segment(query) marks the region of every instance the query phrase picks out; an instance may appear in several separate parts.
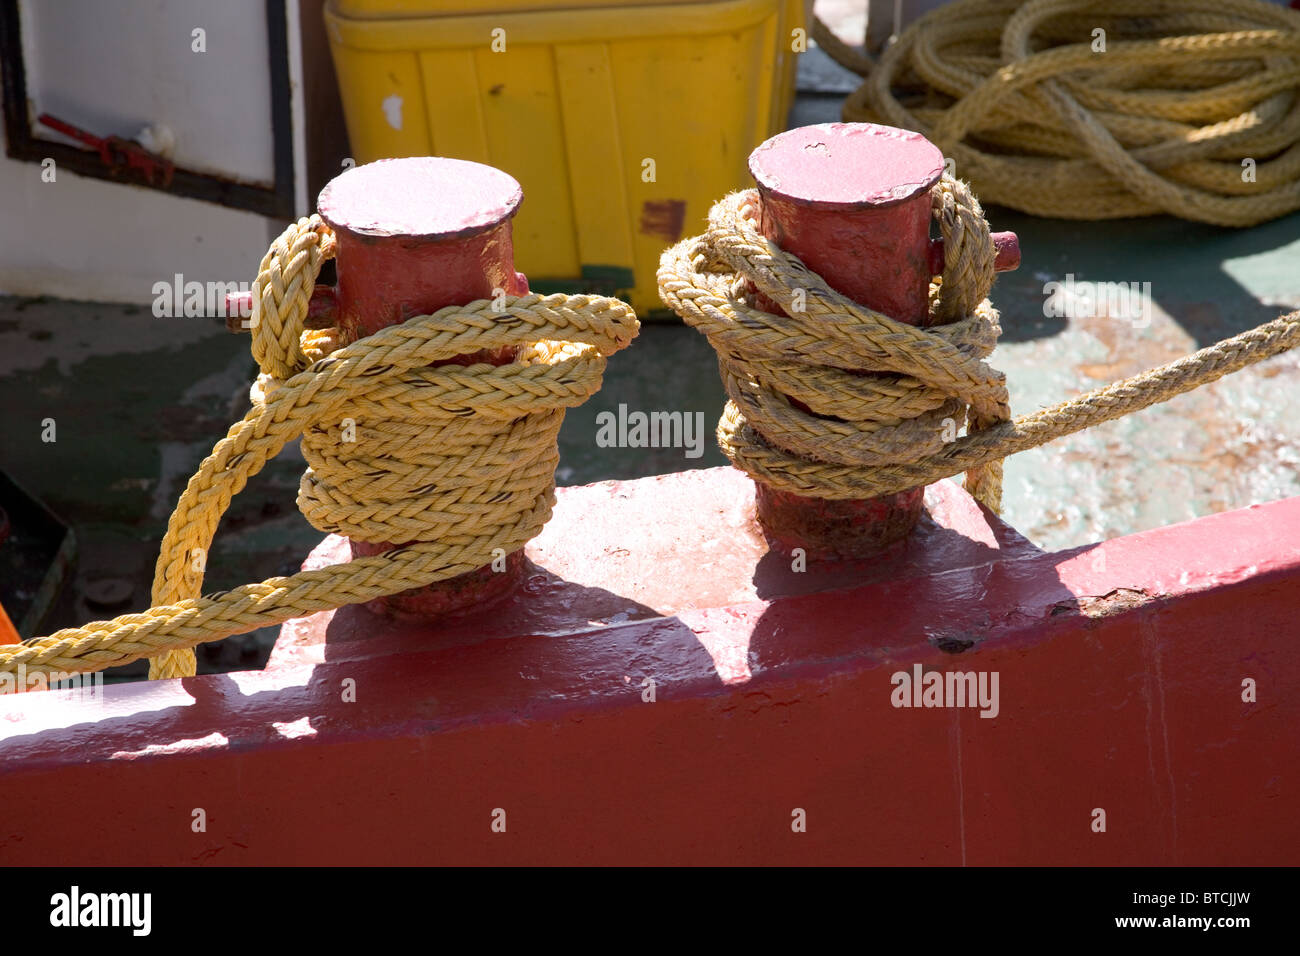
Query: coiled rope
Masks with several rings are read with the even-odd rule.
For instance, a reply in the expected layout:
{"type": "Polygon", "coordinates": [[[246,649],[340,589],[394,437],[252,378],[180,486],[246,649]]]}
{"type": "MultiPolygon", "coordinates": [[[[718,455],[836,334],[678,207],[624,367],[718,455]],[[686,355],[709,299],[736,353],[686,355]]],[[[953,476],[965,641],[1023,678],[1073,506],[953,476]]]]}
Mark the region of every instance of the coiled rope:
{"type": "Polygon", "coordinates": [[[679,316],[707,337],[716,352],[729,399],[717,429],[719,446],[734,465],[765,485],[805,496],[826,499],[863,499],[895,493],[965,472],[965,487],[995,512],[1001,499],[1002,458],[1166,400],[1300,345],[1300,310],[1177,360],[1011,421],[1004,375],[985,363],[1001,330],[989,298],[995,251],[981,209],[967,186],[945,174],[932,190],[932,207],[946,245],[945,273],[931,286],[930,318],[946,323],[918,329],[860,305],[833,291],[823,278],[761,235],[756,225],[756,191],[734,193],[711,208],[708,231],[665,250],[658,270],[659,295],[679,316]],[[751,285],[788,314],[773,314],[754,307],[751,285]],[[956,438],[956,426],[964,415],[968,433],[956,438]]]}
{"type": "Polygon", "coordinates": [[[844,121],[874,121],[923,133],[955,162],[957,174],[971,183],[984,201],[1043,216],[1093,220],[1167,213],[1191,220],[1226,226],[1250,226],[1300,209],[1300,12],[1257,0],[957,0],[920,17],[875,62],[841,41],[819,20],[812,35],[832,58],[868,78],[843,105],[844,121]]]}
{"type": "Polygon", "coordinates": [[[629,344],[640,328],[631,307],[616,299],[583,295],[530,295],[444,308],[343,345],[336,330],[304,331],[302,325],[320,265],[334,253],[334,235],[315,215],[291,226],[271,245],[254,286],[253,353],[263,372],[253,390],[254,407],[221,439],[191,478],[169,522],[155,571],[151,608],[0,648],[0,672],[90,672],[149,656],[151,679],[195,674],[194,646],[308,614],[432,584],[490,564],[495,550],[516,551],[541,530],[553,508],[558,433],[565,408],[579,405],[599,388],[606,358],[629,344]],[[200,597],[205,557],[220,519],[233,497],[285,444],[300,435],[309,467],[301,479],[298,506],[316,529],[367,542],[416,542],[378,555],[200,597]],[[501,347],[519,347],[513,364],[429,367],[430,363],[501,347]],[[355,421],[355,442],[343,435],[343,419],[355,421]]]}

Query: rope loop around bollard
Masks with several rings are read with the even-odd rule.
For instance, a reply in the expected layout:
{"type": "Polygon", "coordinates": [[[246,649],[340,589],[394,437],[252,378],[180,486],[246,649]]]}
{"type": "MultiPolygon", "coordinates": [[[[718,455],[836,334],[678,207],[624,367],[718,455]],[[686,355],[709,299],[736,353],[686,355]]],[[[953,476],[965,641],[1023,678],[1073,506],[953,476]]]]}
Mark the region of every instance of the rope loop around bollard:
{"type": "Polygon", "coordinates": [[[151,608],[0,648],[0,671],[84,673],[151,657],[150,678],[194,675],[194,646],[323,610],[367,601],[465,574],[490,563],[498,549],[512,553],[541,531],[553,508],[557,434],[566,408],[579,405],[599,389],[606,358],[630,344],[640,327],[631,307],[617,299],[586,295],[527,295],[447,307],[342,345],[336,330],[303,330],[316,275],[334,249],[334,236],[317,215],[293,223],[271,246],[254,285],[253,353],[263,371],[252,391],[254,406],[215,446],[192,477],[171,516],[156,565],[151,608]],[[309,466],[300,485],[298,506],[315,528],[370,542],[415,542],[374,556],[200,596],[205,560],[222,514],[245,485],[285,444],[300,436],[309,466]],[[518,347],[520,357],[511,365],[431,365],[444,359],[502,347],[518,347]],[[356,423],[352,441],[340,434],[344,418],[356,423]]]}
{"type": "MultiPolygon", "coordinates": [[[[712,208],[707,233],[669,248],[660,260],[659,283],[662,299],[714,345],[729,401],[718,427],[719,445],[733,463],[770,487],[821,499],[864,499],[916,486],[894,480],[895,464],[939,453],[950,428],[986,429],[1010,417],[1005,377],[983,361],[993,352],[1001,327],[987,295],[993,282],[995,250],[981,207],[966,185],[946,175],[931,190],[931,206],[946,247],[944,273],[931,287],[929,328],[916,328],[845,298],[798,260],[761,235],[756,225],[755,192],[733,193],[712,208]],[[743,290],[746,279],[787,313],[777,316],[753,307],[743,290]]],[[[1001,462],[992,458],[969,469],[967,488],[994,509],[1000,500],[1001,462]]]]}
{"type": "Polygon", "coordinates": [[[764,485],[811,498],[854,500],[890,495],[965,472],[967,491],[995,512],[1000,507],[1003,458],[1161,402],[1300,345],[1300,310],[1286,315],[1179,359],[1014,420],[1010,418],[1005,377],[986,363],[1000,332],[997,313],[986,296],[992,282],[993,245],[977,201],[966,185],[945,174],[932,191],[932,206],[948,251],[944,274],[931,287],[930,317],[941,324],[918,329],[847,299],[797,259],[760,234],[754,220],[755,192],[733,193],[712,207],[708,231],[672,246],[662,254],[657,280],[662,299],[714,346],[729,399],[718,425],[718,444],[733,464],[764,485]],[[749,283],[787,312],[781,316],[754,307],[749,283]],[[956,426],[964,417],[967,432],[959,437],[956,426]]]}

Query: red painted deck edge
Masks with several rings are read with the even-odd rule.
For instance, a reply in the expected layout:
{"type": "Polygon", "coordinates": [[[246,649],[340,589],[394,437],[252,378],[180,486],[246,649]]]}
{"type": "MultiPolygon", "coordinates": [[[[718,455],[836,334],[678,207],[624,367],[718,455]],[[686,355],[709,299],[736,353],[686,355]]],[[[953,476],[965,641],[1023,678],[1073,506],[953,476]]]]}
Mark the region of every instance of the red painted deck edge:
{"type": "Polygon", "coordinates": [[[1299,497],[1110,541],[1093,548],[1015,559],[925,577],[605,627],[566,637],[515,637],[427,652],[109,688],[102,704],[58,702],[52,694],[0,698],[0,864],[219,863],[644,863],[1295,864],[1300,858],[1300,818],[1294,813],[1300,698],[1294,616],[1300,597],[1299,497]],[[916,663],[928,668],[1000,672],[1001,713],[990,721],[972,711],[895,709],[888,676],[916,663]],[[1240,700],[1244,678],[1258,681],[1258,704],[1240,700]],[[657,703],[641,702],[644,677],[655,678],[657,703]],[[345,678],[356,680],[358,703],[340,701],[345,678]],[[807,811],[807,833],[790,831],[795,808],[807,811]],[[191,832],[191,812],[202,807],[208,832],[191,832]],[[493,833],[491,813],[504,808],[508,832],[493,833]],[[1096,808],[1107,811],[1107,833],[1090,829],[1096,808]]]}

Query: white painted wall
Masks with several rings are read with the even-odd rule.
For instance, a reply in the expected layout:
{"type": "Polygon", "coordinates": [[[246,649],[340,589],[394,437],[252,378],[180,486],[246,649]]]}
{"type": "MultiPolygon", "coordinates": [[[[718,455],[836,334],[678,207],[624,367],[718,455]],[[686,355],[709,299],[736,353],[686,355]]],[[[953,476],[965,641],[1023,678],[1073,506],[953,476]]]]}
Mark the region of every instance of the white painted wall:
{"type": "Polygon", "coordinates": [[[197,281],[252,281],[272,235],[283,227],[261,216],[132,186],[79,177],[69,172],[57,171],[55,183],[41,182],[41,166],[0,157],[0,293],[29,296],[46,295],[66,299],[147,304],[153,302],[152,286],[159,281],[171,281],[175,272],[197,281]]]}

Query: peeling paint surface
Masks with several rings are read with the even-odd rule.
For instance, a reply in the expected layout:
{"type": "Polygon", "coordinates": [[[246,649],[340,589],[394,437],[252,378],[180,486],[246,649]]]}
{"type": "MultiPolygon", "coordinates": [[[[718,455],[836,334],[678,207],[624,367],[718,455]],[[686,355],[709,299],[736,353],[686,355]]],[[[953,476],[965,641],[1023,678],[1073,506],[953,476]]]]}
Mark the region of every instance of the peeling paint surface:
{"type": "MultiPolygon", "coordinates": [[[[1027,257],[1019,272],[1000,276],[992,297],[1002,312],[1003,339],[991,361],[1008,375],[1013,413],[1024,414],[1178,358],[1300,306],[1300,276],[1291,239],[1300,229],[1296,215],[1256,228],[1253,274],[1262,294],[1238,285],[1226,267],[1242,235],[1181,224],[1190,232],[1215,232],[1214,241],[1186,248],[1173,242],[1149,243],[1142,239],[1169,231],[1171,222],[1161,219],[1114,225],[1049,222],[995,210],[990,214],[1020,233],[1027,257]],[[1089,282],[1151,282],[1149,321],[1112,317],[1099,308],[1088,314],[1055,318],[1044,316],[1045,285],[1069,273],[1089,282]],[[1067,250],[1061,231],[1088,237],[1067,250]]],[[[1300,354],[1279,356],[1171,401],[1013,457],[1006,465],[1004,516],[1030,539],[1051,550],[1188,520],[1198,516],[1300,494],[1300,423],[1293,411],[1300,394],[1300,354]]]]}
{"type": "Polygon", "coordinates": [[[403,102],[401,95],[393,94],[383,100],[382,107],[387,123],[395,130],[401,131],[403,124],[402,110],[403,102]]]}

